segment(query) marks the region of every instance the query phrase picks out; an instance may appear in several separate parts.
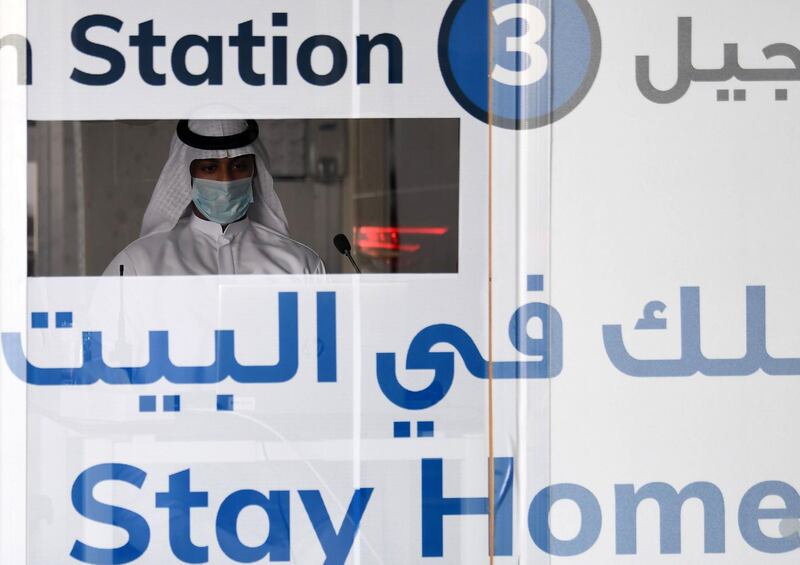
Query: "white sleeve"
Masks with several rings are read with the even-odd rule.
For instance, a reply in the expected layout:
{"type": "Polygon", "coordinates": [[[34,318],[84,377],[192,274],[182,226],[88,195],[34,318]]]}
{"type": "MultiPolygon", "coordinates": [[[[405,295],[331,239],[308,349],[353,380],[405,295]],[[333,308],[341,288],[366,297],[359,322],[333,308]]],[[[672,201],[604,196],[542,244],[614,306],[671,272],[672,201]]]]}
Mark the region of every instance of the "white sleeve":
{"type": "Polygon", "coordinates": [[[132,260],[125,250],[123,250],[112,260],[103,273],[103,276],[120,276],[120,266],[124,266],[124,276],[136,276],[137,274],[135,266],[132,260]]]}
{"type": "Polygon", "coordinates": [[[325,274],[326,272],[325,267],[323,261],[319,257],[318,262],[316,269],[315,269],[312,274],[325,274]]]}

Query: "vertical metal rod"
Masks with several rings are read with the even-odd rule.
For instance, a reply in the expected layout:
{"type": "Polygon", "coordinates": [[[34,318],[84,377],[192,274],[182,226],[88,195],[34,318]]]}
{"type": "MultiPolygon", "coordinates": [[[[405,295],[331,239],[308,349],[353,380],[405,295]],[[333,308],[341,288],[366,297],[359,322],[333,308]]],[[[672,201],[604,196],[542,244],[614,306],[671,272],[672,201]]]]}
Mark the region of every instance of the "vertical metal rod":
{"type": "Polygon", "coordinates": [[[488,468],[489,531],[489,565],[494,565],[495,542],[495,517],[494,436],[493,419],[494,415],[493,404],[493,338],[492,334],[493,322],[493,154],[493,99],[492,76],[494,57],[493,0],[488,0],[488,12],[487,16],[488,34],[488,73],[487,77],[488,97],[487,119],[488,125],[488,273],[488,422],[489,463],[488,468]]]}

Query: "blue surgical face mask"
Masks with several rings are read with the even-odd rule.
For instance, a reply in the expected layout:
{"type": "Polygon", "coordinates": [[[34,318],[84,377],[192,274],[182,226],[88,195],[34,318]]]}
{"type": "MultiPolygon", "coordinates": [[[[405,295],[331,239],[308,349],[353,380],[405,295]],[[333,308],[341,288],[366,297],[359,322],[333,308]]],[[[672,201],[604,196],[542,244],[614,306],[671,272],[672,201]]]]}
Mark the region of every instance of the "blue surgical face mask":
{"type": "Polygon", "coordinates": [[[243,217],[253,200],[252,177],[229,181],[219,181],[197,178],[192,178],[192,200],[200,212],[211,221],[221,224],[229,224],[243,217]]]}

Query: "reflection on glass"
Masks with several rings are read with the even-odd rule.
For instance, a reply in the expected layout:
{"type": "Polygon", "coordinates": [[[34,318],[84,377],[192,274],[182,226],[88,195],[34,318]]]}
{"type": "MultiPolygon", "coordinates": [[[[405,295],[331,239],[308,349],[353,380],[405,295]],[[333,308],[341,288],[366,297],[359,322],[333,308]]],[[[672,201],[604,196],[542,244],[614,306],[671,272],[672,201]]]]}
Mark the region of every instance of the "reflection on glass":
{"type": "MultiPolygon", "coordinates": [[[[454,119],[346,119],[337,120],[259,120],[260,138],[269,153],[268,167],[287,218],[291,237],[317,252],[329,273],[352,273],[352,267],[331,243],[335,234],[344,233],[352,241],[353,255],[365,273],[455,273],[458,269],[459,122],[454,119]]],[[[29,181],[28,194],[29,276],[99,275],[119,252],[139,237],[145,211],[166,160],[177,121],[101,121],[95,122],[30,122],[28,127],[29,181]]]]}

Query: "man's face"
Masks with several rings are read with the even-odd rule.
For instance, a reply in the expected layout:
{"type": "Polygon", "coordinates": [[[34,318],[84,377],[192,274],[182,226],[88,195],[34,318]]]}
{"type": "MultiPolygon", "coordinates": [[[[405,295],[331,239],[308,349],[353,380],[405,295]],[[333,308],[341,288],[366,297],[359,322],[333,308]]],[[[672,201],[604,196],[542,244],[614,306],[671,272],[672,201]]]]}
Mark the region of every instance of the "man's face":
{"type": "Polygon", "coordinates": [[[192,161],[190,165],[190,173],[193,178],[221,181],[229,181],[252,177],[255,170],[254,154],[248,154],[230,158],[208,159],[200,159],[192,161]]]}

